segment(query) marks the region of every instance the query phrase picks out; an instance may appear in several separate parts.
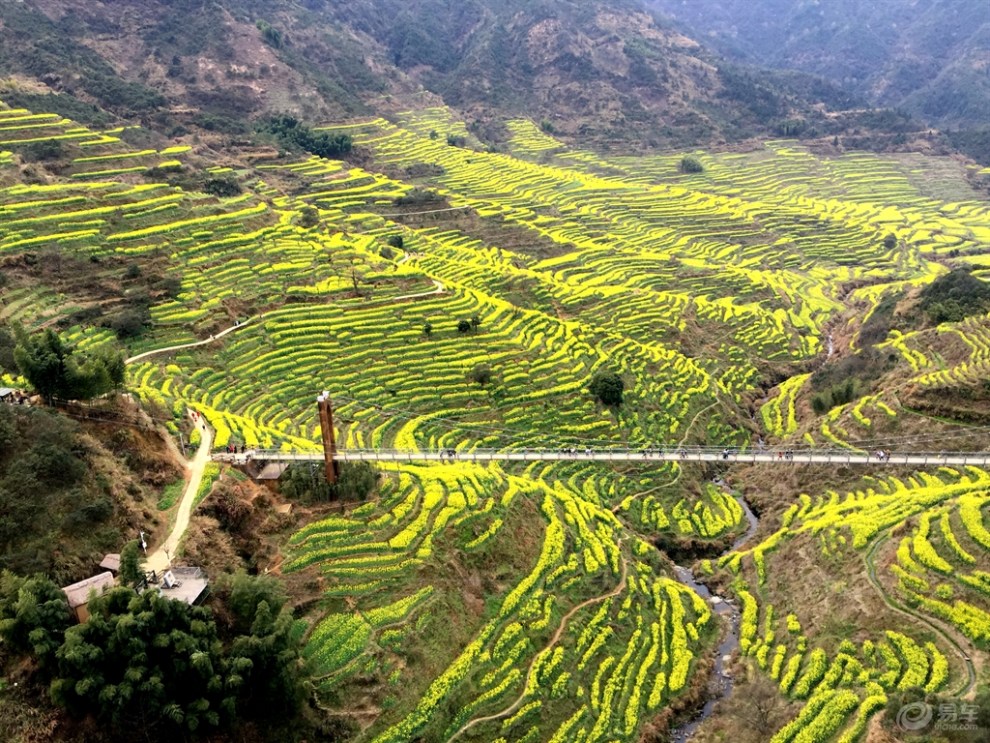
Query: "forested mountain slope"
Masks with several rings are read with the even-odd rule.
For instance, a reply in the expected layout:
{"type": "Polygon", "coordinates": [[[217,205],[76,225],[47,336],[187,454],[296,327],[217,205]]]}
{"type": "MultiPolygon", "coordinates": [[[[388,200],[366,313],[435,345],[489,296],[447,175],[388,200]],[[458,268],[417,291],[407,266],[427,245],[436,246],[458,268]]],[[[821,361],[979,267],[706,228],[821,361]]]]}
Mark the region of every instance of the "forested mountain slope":
{"type": "Polygon", "coordinates": [[[827,0],[760,0],[649,0],[650,5],[678,22],[697,38],[725,53],[756,64],[800,70],[821,75],[869,99],[873,104],[903,108],[935,124],[954,127],[986,124],[990,113],[990,10],[983,0],[827,0]]]}
{"type": "Polygon", "coordinates": [[[239,135],[251,128],[245,122],[271,111],[292,111],[309,119],[373,112],[385,113],[444,101],[466,112],[476,130],[490,139],[505,139],[500,123],[521,113],[562,134],[614,145],[624,141],[656,145],[734,140],[761,133],[793,133],[785,123],[796,118],[806,122],[801,133],[825,136],[863,128],[890,131],[889,122],[826,116],[826,111],[860,106],[854,99],[822,81],[798,75],[782,76],[719,63],[695,41],[658,23],[634,0],[504,2],[485,0],[341,1],[161,0],[94,3],[81,0],[0,0],[0,74],[12,76],[10,102],[58,110],[93,123],[108,120],[106,112],[155,124],[160,131],[204,130],[239,135]],[[60,94],[43,105],[32,94],[60,94]]]}

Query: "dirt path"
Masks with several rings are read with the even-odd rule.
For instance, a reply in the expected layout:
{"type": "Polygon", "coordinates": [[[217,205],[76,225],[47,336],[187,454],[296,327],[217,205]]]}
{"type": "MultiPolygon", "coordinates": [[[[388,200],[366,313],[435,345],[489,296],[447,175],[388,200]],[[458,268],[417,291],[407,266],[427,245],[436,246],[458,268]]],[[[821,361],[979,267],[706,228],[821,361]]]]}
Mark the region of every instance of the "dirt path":
{"type": "Polygon", "coordinates": [[[608,593],[585,600],[572,608],[562,619],[555,633],[548,644],[539,652],[535,656],[529,667],[525,680],[522,693],[510,706],[497,713],[482,717],[475,718],[467,722],[448,739],[447,743],[450,743],[474,726],[482,723],[499,719],[510,715],[518,709],[527,696],[532,676],[536,667],[536,660],[546,652],[552,649],[560,640],[570,619],[578,612],[588,606],[601,602],[619,595],[625,590],[628,568],[627,560],[623,559],[621,579],[617,587],[608,593]]]}
{"type": "Polygon", "coordinates": [[[891,534],[887,533],[875,540],[865,557],[868,580],[879,594],[888,608],[897,613],[910,618],[913,622],[922,624],[938,635],[955,650],[963,664],[968,676],[965,684],[951,694],[956,697],[968,697],[974,689],[977,676],[971,657],[975,649],[967,653],[959,642],[954,637],[957,633],[947,625],[939,620],[916,613],[907,607],[894,600],[886,591],[876,576],[875,554],[881,545],[886,542],[891,534]]]}
{"type": "MultiPolygon", "coordinates": [[[[656,491],[673,486],[678,482],[682,475],[683,471],[683,467],[678,464],[677,470],[673,477],[667,482],[637,493],[631,496],[631,500],[636,500],[656,491]]],[[[685,429],[683,435],[675,448],[675,451],[681,449],[685,444],[695,424],[701,415],[716,406],[719,402],[715,402],[697,411],[685,429]]],[[[612,506],[611,511],[618,515],[624,502],[628,499],[624,499],[612,506]]]]}
{"type": "Polygon", "coordinates": [[[395,297],[383,301],[382,304],[387,303],[427,297],[443,293],[445,290],[445,286],[441,281],[433,279],[433,283],[435,288],[430,291],[423,292],[395,297]]]}
{"type": "MultiPolygon", "coordinates": [[[[144,360],[155,355],[208,345],[217,341],[225,336],[250,324],[264,317],[264,315],[256,315],[211,336],[207,339],[155,349],[141,353],[126,359],[125,364],[131,364],[144,360]]],[[[438,280],[432,280],[435,289],[428,291],[394,297],[389,299],[356,306],[361,309],[373,306],[428,297],[441,294],[446,290],[444,284],[438,280]]],[[[352,308],[344,308],[345,311],[352,308]]]]}
{"type": "Polygon", "coordinates": [[[187,463],[187,479],[172,531],[161,546],[145,559],[145,570],[160,572],[168,569],[189,524],[192,508],[202,480],[205,466],[209,463],[213,439],[213,433],[207,426],[201,416],[197,416],[194,423],[200,433],[201,439],[199,447],[193,459],[187,463]]]}
{"type": "Polygon", "coordinates": [[[203,346],[214,342],[232,332],[248,325],[262,316],[260,315],[249,318],[243,322],[238,323],[204,340],[171,346],[147,351],[129,358],[124,362],[127,364],[135,363],[151,356],[163,353],[203,346]]]}

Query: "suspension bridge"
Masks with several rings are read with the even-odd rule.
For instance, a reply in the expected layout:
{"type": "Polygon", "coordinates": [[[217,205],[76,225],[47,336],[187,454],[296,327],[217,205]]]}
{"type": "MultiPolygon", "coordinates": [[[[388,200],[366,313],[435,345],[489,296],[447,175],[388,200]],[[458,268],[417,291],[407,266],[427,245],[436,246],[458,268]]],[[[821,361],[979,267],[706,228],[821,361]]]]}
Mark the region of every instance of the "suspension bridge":
{"type": "MultiPolygon", "coordinates": [[[[556,461],[620,462],[707,462],[785,464],[795,463],[874,466],[885,465],[925,465],[990,466],[990,452],[860,452],[844,449],[750,449],[744,451],[695,446],[670,449],[488,449],[480,448],[458,451],[451,450],[341,449],[333,451],[332,460],[338,462],[422,463],[427,462],[490,462],[497,461],[520,462],[556,461]]],[[[270,463],[325,462],[326,456],[321,452],[288,452],[280,450],[250,449],[242,452],[213,454],[213,460],[243,465],[249,461],[270,463]]]]}
{"type": "Polygon", "coordinates": [[[796,463],[813,464],[875,466],[894,465],[925,466],[929,465],[990,466],[990,452],[954,452],[863,450],[844,448],[769,448],[761,446],[747,449],[676,445],[671,447],[654,446],[645,448],[507,448],[497,449],[475,448],[420,450],[378,449],[337,449],[333,418],[333,406],[328,392],[324,391],[317,398],[323,452],[290,451],[267,449],[250,449],[213,454],[213,460],[245,466],[249,463],[262,466],[274,465],[278,476],[290,463],[323,462],[327,482],[336,483],[339,462],[411,463],[436,462],[440,463],[505,461],[510,462],[573,461],[622,463],[669,462],[710,462],[791,465],[796,463]]]}

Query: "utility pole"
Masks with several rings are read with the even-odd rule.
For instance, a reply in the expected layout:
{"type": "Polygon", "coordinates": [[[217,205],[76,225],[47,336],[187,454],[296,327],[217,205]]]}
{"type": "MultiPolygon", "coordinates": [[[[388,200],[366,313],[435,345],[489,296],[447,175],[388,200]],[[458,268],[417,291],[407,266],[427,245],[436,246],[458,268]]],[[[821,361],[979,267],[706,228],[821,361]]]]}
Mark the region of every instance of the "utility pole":
{"type": "Polygon", "coordinates": [[[333,424],[333,415],[332,404],[328,391],[323,391],[317,398],[322,437],[324,452],[326,481],[333,486],[337,481],[338,473],[335,459],[336,447],[333,424]]]}

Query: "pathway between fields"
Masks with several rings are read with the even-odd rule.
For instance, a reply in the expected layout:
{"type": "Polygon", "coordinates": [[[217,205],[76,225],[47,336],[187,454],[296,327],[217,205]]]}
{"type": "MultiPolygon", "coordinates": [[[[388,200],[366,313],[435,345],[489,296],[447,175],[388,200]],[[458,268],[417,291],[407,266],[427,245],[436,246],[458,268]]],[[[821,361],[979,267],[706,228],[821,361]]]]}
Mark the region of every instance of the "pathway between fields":
{"type": "MultiPolygon", "coordinates": [[[[141,353],[126,359],[124,363],[129,364],[138,362],[155,355],[208,345],[239,329],[243,328],[260,319],[264,318],[265,314],[259,314],[248,318],[244,321],[229,327],[218,333],[212,335],[207,339],[155,349],[141,353]]],[[[438,295],[446,291],[445,285],[439,280],[432,280],[435,289],[428,291],[398,296],[384,300],[374,301],[363,304],[342,308],[343,311],[354,309],[363,309],[396,302],[412,300],[438,295]]]]}
{"type": "Polygon", "coordinates": [[[929,628],[943,639],[955,650],[963,664],[968,677],[965,683],[957,690],[950,693],[955,697],[968,697],[975,687],[977,676],[971,657],[975,650],[967,653],[954,636],[958,633],[955,629],[938,619],[919,614],[893,599],[887,592],[876,575],[875,554],[881,545],[886,542],[890,535],[890,531],[875,540],[866,555],[865,559],[868,580],[880,595],[887,607],[893,611],[910,618],[916,623],[922,624],[929,628]]]}
{"type": "Polygon", "coordinates": [[[213,434],[200,415],[193,422],[200,433],[201,439],[199,447],[193,459],[186,464],[186,483],[176,516],[175,523],[171,532],[160,547],[145,560],[145,571],[153,570],[160,573],[168,569],[189,524],[192,508],[202,480],[206,464],[210,462],[213,434]]]}
{"type": "Polygon", "coordinates": [[[218,333],[211,335],[210,338],[199,341],[165,347],[144,352],[126,359],[125,364],[135,363],[151,356],[163,353],[198,347],[207,345],[225,336],[234,331],[246,326],[259,318],[263,317],[263,314],[247,318],[244,322],[240,322],[218,333]]]}
{"type": "Polygon", "coordinates": [[[561,620],[551,640],[542,650],[537,652],[527,671],[522,693],[510,706],[497,713],[482,717],[475,718],[467,722],[448,739],[447,743],[451,742],[476,725],[506,717],[517,710],[529,694],[529,689],[533,675],[536,671],[536,662],[539,657],[556,646],[563,635],[571,618],[579,611],[589,606],[620,595],[625,589],[627,580],[628,568],[627,560],[623,557],[621,579],[616,588],[609,592],[586,600],[573,607],[561,620]]]}

